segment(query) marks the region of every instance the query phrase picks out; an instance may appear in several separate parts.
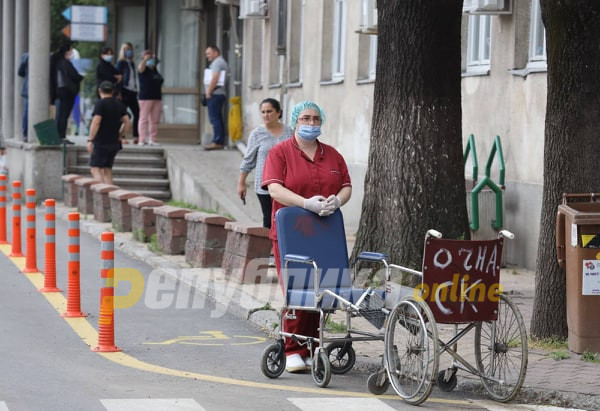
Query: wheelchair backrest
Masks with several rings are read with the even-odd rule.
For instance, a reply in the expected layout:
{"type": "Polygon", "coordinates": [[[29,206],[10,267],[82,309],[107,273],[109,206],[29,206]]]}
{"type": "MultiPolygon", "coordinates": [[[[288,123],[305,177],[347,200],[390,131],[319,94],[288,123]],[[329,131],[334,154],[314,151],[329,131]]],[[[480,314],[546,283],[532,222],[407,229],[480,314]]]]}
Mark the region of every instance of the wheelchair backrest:
{"type": "MultiPolygon", "coordinates": [[[[321,274],[320,288],[337,289],[344,287],[351,287],[351,278],[349,267],[347,246],[342,213],[338,208],[331,216],[322,217],[299,207],[286,207],[278,210],[275,217],[277,229],[277,234],[282,270],[285,265],[285,256],[290,254],[306,256],[311,258],[316,262],[321,274]]],[[[312,266],[291,261],[288,265],[289,276],[288,289],[314,289],[314,270],[312,266]]]]}

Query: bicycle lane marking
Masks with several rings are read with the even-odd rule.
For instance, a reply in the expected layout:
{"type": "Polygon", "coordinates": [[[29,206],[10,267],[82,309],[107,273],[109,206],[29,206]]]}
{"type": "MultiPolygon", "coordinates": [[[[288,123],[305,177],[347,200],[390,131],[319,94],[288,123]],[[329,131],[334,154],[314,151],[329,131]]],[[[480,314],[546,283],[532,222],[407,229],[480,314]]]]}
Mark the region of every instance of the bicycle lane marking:
{"type": "MultiPolygon", "coordinates": [[[[198,380],[202,381],[232,385],[248,388],[256,388],[330,396],[373,398],[402,401],[401,397],[389,394],[375,395],[367,393],[329,389],[278,385],[279,384],[255,382],[174,369],[145,362],[122,352],[105,353],[101,352],[94,352],[106,359],[119,365],[139,370],[164,375],[198,380]]],[[[65,320],[86,345],[91,347],[96,345],[98,338],[98,332],[85,317],[60,317],[65,320]]],[[[44,296],[59,315],[66,310],[67,300],[61,293],[39,293],[44,296]]],[[[25,257],[10,257],[11,244],[0,244],[0,250],[21,272],[25,266],[25,257]]],[[[43,288],[44,275],[40,272],[36,273],[21,274],[27,277],[36,289],[43,288]]],[[[470,405],[471,401],[445,399],[429,398],[427,402],[462,405],[470,405]]]]}

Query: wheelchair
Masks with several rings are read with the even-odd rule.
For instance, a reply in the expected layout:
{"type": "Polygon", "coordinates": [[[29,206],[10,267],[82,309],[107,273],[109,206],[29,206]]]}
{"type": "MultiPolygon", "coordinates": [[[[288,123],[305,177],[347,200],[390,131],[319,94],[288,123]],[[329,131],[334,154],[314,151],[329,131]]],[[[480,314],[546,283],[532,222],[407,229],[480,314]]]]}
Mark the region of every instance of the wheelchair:
{"type": "Polygon", "coordinates": [[[385,332],[383,366],[379,372],[371,376],[368,383],[369,390],[375,394],[381,394],[386,384],[390,383],[398,395],[411,404],[418,405],[427,399],[435,383],[442,391],[452,391],[457,385],[457,373],[459,369],[479,377],[484,388],[492,399],[502,402],[509,402],[518,394],[525,378],[528,359],[527,335],[525,325],[517,306],[502,291],[500,283],[500,265],[504,238],[513,238],[513,234],[505,230],[500,231],[497,239],[482,241],[448,240],[435,230],[429,230],[426,234],[422,272],[391,264],[390,267],[421,277],[422,281],[415,289],[414,295],[400,301],[389,314],[385,332]],[[475,366],[457,352],[458,341],[467,335],[473,329],[475,366]],[[439,335],[438,324],[451,324],[454,329],[453,336],[446,342],[439,335]],[[445,352],[452,357],[451,365],[446,369],[438,372],[439,358],[445,352]]]}

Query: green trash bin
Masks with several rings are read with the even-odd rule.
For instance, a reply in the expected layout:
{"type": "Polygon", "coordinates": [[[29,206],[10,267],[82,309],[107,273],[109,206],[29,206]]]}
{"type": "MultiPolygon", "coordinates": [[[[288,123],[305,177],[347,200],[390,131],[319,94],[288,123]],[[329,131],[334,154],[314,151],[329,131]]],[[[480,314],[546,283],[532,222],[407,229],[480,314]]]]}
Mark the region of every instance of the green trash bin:
{"type": "Polygon", "coordinates": [[[61,140],[59,136],[58,131],[55,121],[56,120],[51,119],[38,123],[33,126],[37,136],[40,145],[61,145],[61,140]]]}

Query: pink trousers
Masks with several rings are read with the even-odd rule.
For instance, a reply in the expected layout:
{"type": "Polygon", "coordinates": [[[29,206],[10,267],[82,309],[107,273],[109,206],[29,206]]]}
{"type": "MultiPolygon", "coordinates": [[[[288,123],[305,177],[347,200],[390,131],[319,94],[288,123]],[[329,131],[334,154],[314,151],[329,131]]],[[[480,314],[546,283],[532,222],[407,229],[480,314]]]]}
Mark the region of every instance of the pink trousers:
{"type": "Polygon", "coordinates": [[[145,141],[156,142],[156,139],[158,131],[158,126],[160,119],[162,104],[161,100],[139,100],[140,112],[138,126],[139,136],[139,141],[145,141]]]}

